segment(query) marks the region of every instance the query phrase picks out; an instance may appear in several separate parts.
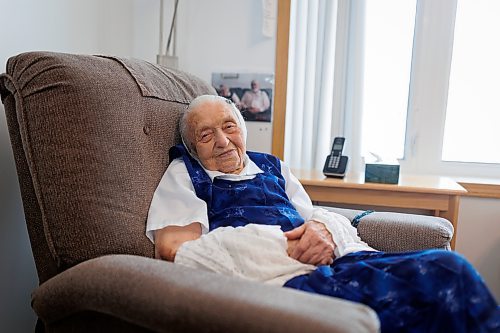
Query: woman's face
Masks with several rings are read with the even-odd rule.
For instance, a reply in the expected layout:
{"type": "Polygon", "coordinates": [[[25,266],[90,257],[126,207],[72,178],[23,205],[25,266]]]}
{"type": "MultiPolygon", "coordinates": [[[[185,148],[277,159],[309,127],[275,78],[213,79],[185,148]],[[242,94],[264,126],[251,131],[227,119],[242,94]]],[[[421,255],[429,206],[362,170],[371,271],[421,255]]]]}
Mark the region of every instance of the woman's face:
{"type": "Polygon", "coordinates": [[[205,168],[209,170],[237,174],[244,168],[244,157],[246,153],[246,148],[241,129],[238,125],[238,121],[233,113],[231,106],[223,101],[207,101],[193,109],[187,119],[189,126],[191,139],[194,145],[198,158],[205,168]]]}

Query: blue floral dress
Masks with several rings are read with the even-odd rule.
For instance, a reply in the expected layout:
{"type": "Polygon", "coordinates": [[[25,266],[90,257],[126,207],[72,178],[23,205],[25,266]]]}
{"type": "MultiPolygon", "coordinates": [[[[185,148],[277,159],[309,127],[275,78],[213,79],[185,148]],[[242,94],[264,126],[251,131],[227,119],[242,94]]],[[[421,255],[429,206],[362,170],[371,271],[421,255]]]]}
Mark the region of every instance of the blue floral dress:
{"type": "Polygon", "coordinates": [[[454,252],[441,250],[426,250],[422,251],[399,253],[369,252],[358,252],[349,254],[338,259],[330,266],[321,266],[310,274],[293,278],[286,283],[286,287],[337,297],[366,304],[376,311],[380,319],[382,332],[500,332],[500,309],[476,270],[462,257],[454,252]]]}
{"type": "MultiPolygon", "coordinates": [[[[335,260],[331,266],[320,266],[310,274],[298,276],[286,282],[285,287],[336,297],[366,304],[376,311],[380,319],[382,332],[500,332],[500,308],[475,269],[462,257],[454,252],[439,250],[420,251],[399,253],[372,252],[368,251],[351,253],[335,260]]],[[[285,191],[285,181],[281,173],[280,159],[268,154],[248,152],[249,156],[264,172],[249,180],[235,182],[215,178],[213,182],[196,160],[190,156],[181,144],[172,148],[170,152],[171,159],[182,156],[188,170],[197,196],[207,203],[210,230],[224,226],[241,226],[251,223],[274,225],[280,225],[283,231],[289,231],[305,222],[291,204],[285,191]]]]}

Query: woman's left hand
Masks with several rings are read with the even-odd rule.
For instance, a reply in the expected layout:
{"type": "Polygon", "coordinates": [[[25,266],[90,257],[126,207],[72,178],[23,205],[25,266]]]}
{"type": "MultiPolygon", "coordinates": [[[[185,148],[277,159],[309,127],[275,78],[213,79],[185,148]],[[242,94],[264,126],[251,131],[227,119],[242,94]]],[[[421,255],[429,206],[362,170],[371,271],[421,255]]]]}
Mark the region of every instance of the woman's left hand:
{"type": "Polygon", "coordinates": [[[289,256],[303,263],[319,266],[320,265],[329,265],[333,262],[335,245],[330,233],[322,223],[310,220],[306,222],[302,225],[290,231],[284,233],[288,240],[288,247],[287,251],[289,256]]]}

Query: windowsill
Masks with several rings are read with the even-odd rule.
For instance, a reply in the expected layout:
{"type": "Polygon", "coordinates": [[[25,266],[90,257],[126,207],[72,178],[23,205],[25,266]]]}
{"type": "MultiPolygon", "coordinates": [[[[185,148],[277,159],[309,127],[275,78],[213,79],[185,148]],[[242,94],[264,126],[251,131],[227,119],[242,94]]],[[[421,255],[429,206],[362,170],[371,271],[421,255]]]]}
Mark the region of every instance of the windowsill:
{"type": "Polygon", "coordinates": [[[467,190],[467,193],[462,195],[465,196],[477,197],[488,198],[496,198],[500,199],[500,179],[475,178],[457,177],[453,177],[459,184],[467,190]]]}

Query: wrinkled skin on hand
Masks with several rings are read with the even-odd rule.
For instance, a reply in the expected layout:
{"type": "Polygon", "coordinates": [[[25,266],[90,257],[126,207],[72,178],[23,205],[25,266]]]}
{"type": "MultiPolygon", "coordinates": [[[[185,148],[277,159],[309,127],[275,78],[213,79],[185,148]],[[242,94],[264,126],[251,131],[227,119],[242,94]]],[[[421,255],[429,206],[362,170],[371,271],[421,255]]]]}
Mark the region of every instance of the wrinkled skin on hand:
{"type": "Polygon", "coordinates": [[[288,247],[287,252],[289,256],[303,263],[319,266],[320,265],[329,265],[333,262],[335,245],[330,233],[322,223],[314,221],[306,221],[303,225],[285,233],[288,240],[288,247]]]}

